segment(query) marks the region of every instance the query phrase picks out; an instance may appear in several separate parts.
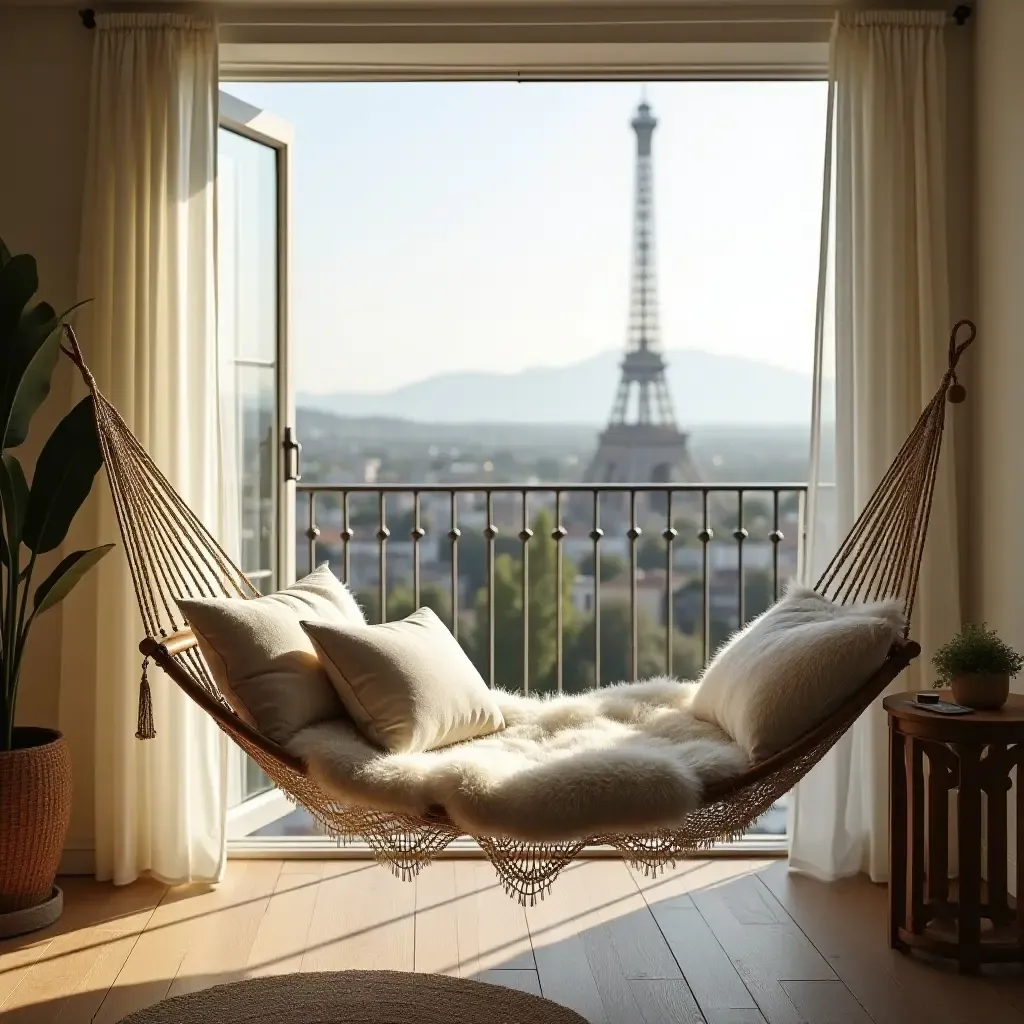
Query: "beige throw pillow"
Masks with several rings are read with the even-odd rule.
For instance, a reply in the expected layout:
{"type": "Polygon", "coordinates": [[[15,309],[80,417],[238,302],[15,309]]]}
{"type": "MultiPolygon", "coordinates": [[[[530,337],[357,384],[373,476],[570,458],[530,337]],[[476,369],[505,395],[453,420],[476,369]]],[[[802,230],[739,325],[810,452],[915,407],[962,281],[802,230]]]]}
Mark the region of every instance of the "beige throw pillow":
{"type": "Polygon", "coordinates": [[[200,648],[222,693],[242,719],[272,740],[283,745],[302,728],[345,713],[300,623],[305,618],[329,622],[361,624],[366,620],[350,592],[324,565],[289,587],[274,594],[250,600],[223,598],[179,600],[178,605],[196,636],[200,648]]]}
{"type": "Polygon", "coordinates": [[[755,762],[781,751],[824,720],[848,698],[882,665],[890,648],[905,626],[901,605],[897,601],[841,606],[805,587],[791,585],[783,599],[733,637],[715,656],[705,671],[692,704],[694,715],[716,724],[730,734],[755,762]]]}
{"type": "Polygon", "coordinates": [[[423,607],[401,621],[369,626],[329,624],[320,621],[302,623],[347,711],[368,740],[397,754],[424,751],[491,734],[504,728],[504,720],[494,696],[455,638],[431,609],[423,607]]]}

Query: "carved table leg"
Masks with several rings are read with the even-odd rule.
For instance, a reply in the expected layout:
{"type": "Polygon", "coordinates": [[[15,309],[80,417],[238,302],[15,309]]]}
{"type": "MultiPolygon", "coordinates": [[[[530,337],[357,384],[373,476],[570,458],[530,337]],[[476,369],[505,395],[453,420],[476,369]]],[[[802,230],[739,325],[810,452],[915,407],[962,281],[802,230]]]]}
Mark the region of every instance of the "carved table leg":
{"type": "Polygon", "coordinates": [[[907,737],[904,744],[908,780],[907,835],[907,855],[909,871],[908,887],[906,897],[905,927],[913,934],[920,934],[924,927],[924,892],[925,858],[924,854],[925,810],[923,761],[922,745],[915,738],[907,737]]]}
{"type": "Polygon", "coordinates": [[[947,747],[940,747],[945,756],[940,758],[937,743],[927,743],[925,747],[929,763],[928,794],[928,819],[927,896],[930,903],[943,904],[949,897],[948,841],[949,819],[949,791],[951,784],[951,773],[945,761],[948,756],[947,747]]]}
{"type": "Polygon", "coordinates": [[[1007,762],[1007,748],[1003,745],[991,745],[982,761],[982,783],[987,799],[986,831],[987,847],[986,867],[988,914],[994,924],[1006,924],[1013,920],[1013,915],[1009,910],[1007,894],[1008,853],[1007,848],[1007,793],[1010,787],[1007,762]]]}
{"type": "Polygon", "coordinates": [[[982,829],[980,759],[983,748],[980,744],[957,744],[955,748],[960,762],[960,774],[958,796],[958,827],[959,883],[957,925],[960,970],[964,972],[976,972],[980,965],[981,923],[981,837],[982,829]]]}
{"type": "Polygon", "coordinates": [[[904,738],[895,719],[890,717],[889,728],[890,750],[890,853],[889,912],[890,948],[906,951],[908,947],[899,937],[899,929],[904,923],[907,889],[907,788],[904,738]]]}

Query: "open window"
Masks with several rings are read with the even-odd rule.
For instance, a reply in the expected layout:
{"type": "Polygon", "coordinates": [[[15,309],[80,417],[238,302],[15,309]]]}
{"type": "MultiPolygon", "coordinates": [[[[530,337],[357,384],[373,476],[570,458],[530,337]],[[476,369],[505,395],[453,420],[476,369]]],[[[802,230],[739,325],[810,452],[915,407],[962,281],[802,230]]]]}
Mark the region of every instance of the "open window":
{"type": "MultiPolygon", "coordinates": [[[[266,593],[325,562],[351,587],[371,622],[396,619],[425,604],[447,623],[488,682],[534,694],[569,692],[665,673],[692,680],[727,635],[766,608],[799,570],[810,414],[826,85],[812,74],[713,80],[571,80],[520,85],[496,80],[435,81],[411,68],[403,81],[319,81],[313,68],[301,82],[258,77],[255,66],[231,81],[229,59],[221,134],[222,327],[239,435],[242,567],[266,593]],[[634,370],[659,378],[674,402],[675,422],[656,428],[641,411],[609,420],[637,307],[649,356],[634,370]],[[282,112],[301,135],[294,159],[295,360],[290,363],[285,326],[287,143],[263,107],[282,112]],[[306,450],[303,481],[295,481],[291,400],[306,450]],[[644,109],[658,121],[655,142],[643,138],[644,109]],[[587,475],[604,436],[609,456],[598,472],[587,475]]],[[[232,836],[259,850],[325,847],[312,816],[277,799],[268,780],[238,757],[232,836]]],[[[747,839],[774,848],[783,842],[786,809],[779,805],[747,839]]]]}
{"type": "MultiPolygon", "coordinates": [[[[298,449],[294,435],[294,409],[289,379],[288,289],[289,201],[289,125],[223,91],[220,95],[217,180],[218,274],[218,337],[224,435],[229,439],[226,463],[233,482],[224,488],[238,532],[231,540],[241,568],[262,593],[272,593],[294,577],[294,490],[298,472],[298,449]]],[[[231,746],[229,773],[229,834],[236,838],[287,814],[292,809],[270,780],[238,747],[231,746]]]]}

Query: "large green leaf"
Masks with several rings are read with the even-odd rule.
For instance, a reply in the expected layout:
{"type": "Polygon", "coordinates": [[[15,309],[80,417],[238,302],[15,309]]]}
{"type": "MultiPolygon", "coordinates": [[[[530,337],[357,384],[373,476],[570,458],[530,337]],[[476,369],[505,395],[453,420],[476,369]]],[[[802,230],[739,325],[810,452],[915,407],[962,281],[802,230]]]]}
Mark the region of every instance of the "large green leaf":
{"type": "Polygon", "coordinates": [[[2,502],[4,527],[3,534],[3,560],[9,565],[11,551],[17,552],[21,544],[25,518],[29,499],[29,489],[23,469],[15,456],[4,453],[0,458],[0,502],[2,502]]]}
{"type": "Polygon", "coordinates": [[[51,377],[59,357],[61,336],[59,327],[69,311],[60,318],[48,303],[27,306],[39,285],[35,260],[29,255],[12,256],[5,248],[0,255],[0,435],[5,449],[19,445],[26,439],[32,417],[49,393],[51,377]]]}
{"type": "Polygon", "coordinates": [[[63,324],[70,313],[81,306],[84,302],[71,306],[59,317],[47,303],[41,303],[30,312],[24,315],[9,355],[5,361],[4,370],[6,378],[4,389],[0,394],[0,427],[6,424],[3,434],[3,449],[11,448],[22,444],[27,438],[32,418],[49,393],[53,373],[60,355],[63,324]]]}
{"type": "Polygon", "coordinates": [[[115,544],[106,544],[92,549],[76,551],[65,557],[44,581],[38,586],[33,597],[34,615],[40,614],[62,601],[89,571],[94,566],[113,548],[115,544]]]}
{"type": "Polygon", "coordinates": [[[50,391],[51,379],[59,357],[61,337],[60,320],[47,305],[42,304],[23,318],[11,348],[4,358],[4,386],[0,396],[0,426],[3,430],[3,449],[15,447],[23,443],[27,437],[32,418],[50,391]]]}
{"type": "MultiPolygon", "coordinates": [[[[13,334],[17,331],[24,309],[38,288],[38,279],[36,261],[30,256],[23,253],[10,258],[0,268],[0,345],[7,347],[13,334]]],[[[0,358],[4,358],[7,354],[0,350],[0,358]]]]}
{"type": "Polygon", "coordinates": [[[51,551],[63,542],[73,519],[90,491],[94,479],[102,464],[102,456],[92,411],[92,399],[88,397],[82,400],[63,418],[45,444],[37,462],[29,497],[22,540],[35,553],[51,551]]]}

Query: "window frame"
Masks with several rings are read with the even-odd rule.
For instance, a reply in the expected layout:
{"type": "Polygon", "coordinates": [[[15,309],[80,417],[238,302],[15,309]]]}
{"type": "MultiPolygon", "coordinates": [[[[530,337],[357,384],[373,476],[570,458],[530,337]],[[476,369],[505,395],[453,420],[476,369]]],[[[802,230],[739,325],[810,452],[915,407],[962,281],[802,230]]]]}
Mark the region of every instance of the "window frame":
{"type": "Polygon", "coordinates": [[[219,22],[221,74],[223,80],[295,81],[609,79],[795,79],[827,77],[829,37],[836,5],[797,0],[724,5],[706,2],[668,5],[635,2],[570,4],[556,0],[510,5],[468,0],[412,8],[382,1],[357,8],[291,10],[238,6],[223,10],[219,22]]]}
{"type": "MultiPolygon", "coordinates": [[[[601,81],[708,80],[766,81],[825,80],[828,72],[828,42],[835,6],[804,2],[781,5],[763,3],[731,8],[690,5],[674,8],[635,5],[570,7],[555,3],[500,8],[464,3],[413,10],[382,4],[375,8],[286,11],[265,7],[231,7],[220,17],[220,81],[310,82],[369,81],[601,81]]],[[[253,837],[248,832],[279,817],[272,790],[229,812],[229,854],[234,857],[319,857],[330,855],[364,859],[374,853],[366,843],[350,842],[342,853],[331,836],[253,837]]],[[[714,855],[781,856],[788,851],[788,837],[754,836],[716,845],[714,855]]],[[[461,839],[448,849],[452,857],[480,856],[476,843],[461,839]]],[[[258,112],[266,121],[249,122],[259,141],[262,124],[276,123],[269,113],[258,112]]],[[[291,530],[281,536],[294,539],[294,485],[290,502],[291,530]]],[[[589,852],[597,857],[612,853],[603,848],[589,852]]],[[[294,395],[285,394],[278,401],[294,403],[294,395]]],[[[287,288],[287,255],[282,263],[287,288]]],[[[290,423],[294,423],[294,404],[289,406],[290,423]]],[[[294,543],[290,555],[294,573],[294,543]]]]}
{"type": "MultiPolygon", "coordinates": [[[[278,449],[275,571],[280,586],[286,586],[295,579],[295,481],[287,479],[287,458],[283,446],[286,430],[295,425],[295,406],[292,385],[289,287],[291,240],[290,200],[292,129],[284,120],[221,91],[219,95],[218,131],[226,130],[272,149],[276,160],[276,321],[275,386],[276,412],[274,428],[278,449]]],[[[232,746],[228,761],[228,838],[234,840],[283,816],[294,809],[286,796],[276,788],[246,797],[242,795],[246,756],[240,747],[232,746]]]]}

